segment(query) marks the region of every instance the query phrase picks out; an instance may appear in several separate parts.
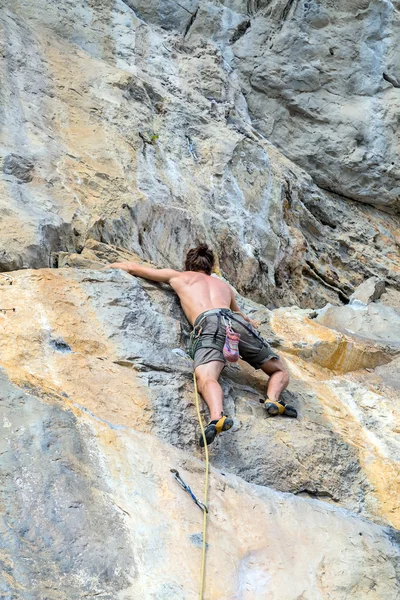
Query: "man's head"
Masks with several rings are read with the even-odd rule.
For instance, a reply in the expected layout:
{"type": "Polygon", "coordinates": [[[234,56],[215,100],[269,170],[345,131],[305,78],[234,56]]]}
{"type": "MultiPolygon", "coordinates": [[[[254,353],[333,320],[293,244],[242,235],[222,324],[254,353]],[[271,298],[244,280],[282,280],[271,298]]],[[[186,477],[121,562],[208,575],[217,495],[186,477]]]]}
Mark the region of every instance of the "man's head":
{"type": "Polygon", "coordinates": [[[212,251],[208,247],[206,244],[201,244],[195,248],[189,250],[186,257],[185,264],[185,271],[199,271],[204,272],[208,275],[211,275],[212,269],[214,265],[214,255],[212,251]]]}

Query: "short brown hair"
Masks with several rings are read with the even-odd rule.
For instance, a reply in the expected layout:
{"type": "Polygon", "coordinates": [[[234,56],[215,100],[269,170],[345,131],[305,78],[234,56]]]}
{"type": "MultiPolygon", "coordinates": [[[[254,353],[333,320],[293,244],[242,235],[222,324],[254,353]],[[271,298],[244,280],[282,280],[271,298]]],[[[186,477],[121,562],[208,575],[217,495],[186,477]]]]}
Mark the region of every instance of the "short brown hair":
{"type": "Polygon", "coordinates": [[[211,275],[212,269],[214,265],[214,254],[212,250],[208,248],[207,244],[201,244],[194,248],[189,250],[186,257],[185,264],[185,271],[204,271],[207,275],[211,275]]]}

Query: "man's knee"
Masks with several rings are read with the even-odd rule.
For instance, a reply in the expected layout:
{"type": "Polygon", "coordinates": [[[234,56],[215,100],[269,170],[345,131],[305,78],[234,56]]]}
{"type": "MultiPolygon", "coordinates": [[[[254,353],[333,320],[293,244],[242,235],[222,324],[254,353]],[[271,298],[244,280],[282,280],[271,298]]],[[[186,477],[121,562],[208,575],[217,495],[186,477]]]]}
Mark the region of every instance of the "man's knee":
{"type": "Polygon", "coordinates": [[[218,383],[218,379],[222,370],[224,363],[220,362],[212,361],[214,362],[207,363],[196,368],[195,372],[197,383],[198,388],[200,392],[211,383],[218,383]]]}
{"type": "Polygon", "coordinates": [[[283,376],[284,376],[286,386],[288,384],[290,380],[290,376],[288,371],[285,366],[284,366],[281,371],[283,376]]]}
{"type": "Polygon", "coordinates": [[[207,375],[196,375],[197,382],[197,386],[201,394],[205,388],[206,388],[210,385],[217,384],[218,380],[213,376],[207,375]]]}
{"type": "Polygon", "coordinates": [[[287,383],[289,382],[289,373],[287,369],[285,364],[282,359],[271,359],[261,365],[261,369],[268,375],[270,376],[276,373],[280,373],[287,383]]]}
{"type": "Polygon", "coordinates": [[[283,359],[279,359],[276,361],[277,371],[280,372],[285,379],[286,382],[289,382],[289,373],[285,364],[282,360],[283,359]]]}

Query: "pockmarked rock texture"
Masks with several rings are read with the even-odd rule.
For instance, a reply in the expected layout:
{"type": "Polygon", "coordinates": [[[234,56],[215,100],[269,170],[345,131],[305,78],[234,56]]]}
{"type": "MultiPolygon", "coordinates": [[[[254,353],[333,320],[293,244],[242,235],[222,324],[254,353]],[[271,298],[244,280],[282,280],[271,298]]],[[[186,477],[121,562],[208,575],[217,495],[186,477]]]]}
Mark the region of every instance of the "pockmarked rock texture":
{"type": "MultiPolygon", "coordinates": [[[[1,401],[4,434],[3,491],[8,522],[21,538],[6,536],[2,553],[14,561],[2,577],[3,593],[29,599],[46,591],[49,598],[81,598],[83,593],[111,598],[154,597],[190,599],[197,592],[202,513],[175,483],[169,470],[176,467],[200,496],[204,472],[193,393],[191,362],[185,352],[189,329],[174,293],[168,288],[113,270],[65,268],[14,272],[0,282],[0,306],[16,310],[1,314],[0,363],[2,368],[1,401]],[[47,577],[35,576],[36,588],[31,593],[27,581],[44,569],[47,577]],[[30,562],[25,561],[24,544],[29,544],[30,562]],[[61,560],[58,548],[70,549],[61,560]]],[[[396,571],[400,554],[395,535],[400,522],[399,491],[398,390],[380,377],[378,369],[365,371],[365,365],[385,365],[392,357],[377,355],[368,347],[320,325],[306,315],[310,312],[284,308],[273,312],[242,297],[240,304],[261,323],[261,333],[274,339],[291,372],[292,381],[285,395],[299,409],[299,420],[267,418],[258,400],[265,395],[265,378],[245,365],[228,368],[222,379],[226,411],[234,417],[234,430],[219,437],[210,449],[212,472],[207,598],[220,599],[221,571],[226,597],[258,598],[266,593],[293,600],[303,591],[307,597],[334,598],[396,598],[396,571]],[[296,567],[296,577],[287,577],[284,567],[289,558],[296,567]]],[[[93,243],[91,250],[99,268],[107,246],[93,243]]],[[[109,248],[110,256],[118,257],[120,250],[109,248]]]]}
{"type": "MultiPolygon", "coordinates": [[[[247,2],[148,1],[53,2],[19,0],[1,3],[2,49],[0,53],[1,90],[0,195],[2,230],[0,245],[0,269],[7,270],[58,266],[58,253],[81,253],[89,239],[122,247],[160,265],[180,268],[187,248],[205,239],[218,251],[221,273],[244,295],[272,307],[290,305],[313,308],[345,301],[365,278],[375,275],[400,288],[399,228],[397,219],[344,197],[359,197],[348,188],[354,179],[370,193],[369,179],[380,173],[380,184],[395,194],[396,159],[387,178],[370,161],[377,160],[384,171],[388,163],[380,157],[392,143],[389,110],[381,125],[371,159],[360,159],[356,173],[340,164],[340,147],[333,159],[347,190],[322,182],[341,197],[319,188],[308,174],[286,158],[265,137],[269,130],[254,121],[254,114],[275,116],[267,94],[255,97],[247,88],[245,69],[257,64],[263,26],[268,38],[271,24],[283,11],[282,32],[297,60],[284,53],[265,53],[277,66],[283,60],[295,70],[302,54],[293,28],[304,27],[294,4],[247,2]]],[[[328,151],[324,141],[317,142],[308,130],[320,127],[312,118],[302,137],[296,129],[276,127],[288,142],[280,150],[316,175],[308,163],[287,149],[298,142],[305,159],[305,136],[315,153],[328,151]]],[[[324,136],[334,129],[347,151],[353,145],[333,120],[324,136]]],[[[323,178],[323,166],[332,170],[328,160],[317,159],[316,168],[323,178]]],[[[378,119],[379,110],[359,111],[367,119],[378,119]]],[[[360,75],[359,63],[351,58],[355,78],[360,75]]],[[[300,103],[308,95],[292,91],[300,103]]],[[[315,36],[322,30],[306,23],[315,36]]],[[[385,79],[383,93],[390,94],[390,85],[385,79]]],[[[341,7],[340,22],[346,19],[346,9],[341,7]]],[[[368,11],[357,27],[365,27],[368,11]]],[[[369,142],[361,141],[358,156],[369,142]]],[[[268,138],[278,144],[277,135],[268,138]]],[[[351,136],[355,129],[346,126],[351,136]]]]}

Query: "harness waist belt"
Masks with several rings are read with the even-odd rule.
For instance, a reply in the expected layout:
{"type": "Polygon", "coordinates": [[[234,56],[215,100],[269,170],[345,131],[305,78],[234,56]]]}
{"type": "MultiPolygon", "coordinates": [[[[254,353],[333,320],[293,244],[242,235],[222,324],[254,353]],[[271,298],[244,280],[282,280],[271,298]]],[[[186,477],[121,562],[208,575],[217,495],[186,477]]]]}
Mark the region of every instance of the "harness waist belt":
{"type": "Polygon", "coordinates": [[[220,314],[221,312],[228,313],[232,313],[231,309],[227,308],[218,308],[214,309],[211,309],[199,314],[194,323],[193,327],[195,328],[202,319],[208,316],[210,316],[214,314],[220,314]]]}

